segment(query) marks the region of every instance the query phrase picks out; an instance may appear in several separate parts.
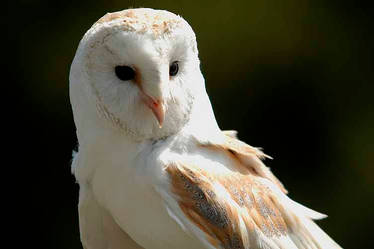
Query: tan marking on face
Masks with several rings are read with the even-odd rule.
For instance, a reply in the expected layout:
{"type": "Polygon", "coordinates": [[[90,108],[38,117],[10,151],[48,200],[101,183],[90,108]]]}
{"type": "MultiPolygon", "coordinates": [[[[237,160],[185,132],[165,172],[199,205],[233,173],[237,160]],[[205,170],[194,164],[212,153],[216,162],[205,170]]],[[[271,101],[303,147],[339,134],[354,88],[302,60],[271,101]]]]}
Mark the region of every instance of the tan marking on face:
{"type": "Polygon", "coordinates": [[[142,78],[140,70],[135,66],[133,66],[135,72],[135,76],[134,80],[136,84],[137,84],[140,89],[142,89],[142,78]]]}
{"type": "Polygon", "coordinates": [[[129,10],[117,11],[119,12],[108,13],[98,20],[96,23],[101,24],[113,21],[119,19],[123,19],[123,24],[125,29],[128,30],[142,32],[149,30],[156,34],[162,34],[170,32],[173,28],[175,26],[181,22],[181,19],[177,16],[169,12],[163,11],[144,9],[127,9],[129,10]]]}
{"type": "Polygon", "coordinates": [[[196,166],[171,165],[166,168],[166,172],[169,174],[173,193],[178,195],[179,205],[184,214],[197,226],[205,233],[209,242],[217,248],[244,248],[244,244],[245,238],[242,237],[240,227],[239,216],[241,216],[249,232],[257,229],[263,232],[268,237],[285,235],[287,227],[280,212],[271,198],[270,190],[259,183],[253,178],[248,175],[244,175],[240,173],[234,173],[227,175],[216,175],[212,172],[208,173],[196,166]],[[220,183],[230,195],[232,200],[227,200],[223,200],[221,196],[214,192],[214,183],[220,183]],[[236,202],[237,206],[232,205],[232,201],[236,202]]]}

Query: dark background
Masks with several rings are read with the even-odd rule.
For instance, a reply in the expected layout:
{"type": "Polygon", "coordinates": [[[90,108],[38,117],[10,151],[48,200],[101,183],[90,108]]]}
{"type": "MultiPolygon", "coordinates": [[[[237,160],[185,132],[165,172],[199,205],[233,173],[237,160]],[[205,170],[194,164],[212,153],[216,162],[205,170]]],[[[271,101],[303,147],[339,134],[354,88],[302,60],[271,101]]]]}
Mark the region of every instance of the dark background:
{"type": "Polygon", "coordinates": [[[196,32],[203,72],[216,116],[221,128],[238,130],[241,139],[254,146],[260,146],[275,159],[265,161],[288,189],[292,198],[316,210],[328,214],[329,218],[317,223],[344,248],[370,248],[373,240],[374,154],[374,115],[373,8],[361,1],[309,0],[195,1],[68,1],[25,1],[8,2],[7,21],[7,38],[12,46],[3,49],[8,58],[5,62],[6,75],[12,91],[3,91],[3,99],[9,99],[2,109],[10,111],[9,122],[5,122],[15,131],[8,144],[12,154],[6,155],[13,158],[11,168],[17,171],[17,184],[12,184],[7,192],[14,191],[9,202],[12,208],[21,207],[16,220],[17,233],[23,233],[14,243],[22,242],[42,248],[80,248],[77,208],[78,188],[70,171],[71,154],[77,143],[68,93],[68,80],[69,68],[80,39],[93,23],[104,14],[133,6],[166,9],[181,15],[189,22],[196,32]]]}

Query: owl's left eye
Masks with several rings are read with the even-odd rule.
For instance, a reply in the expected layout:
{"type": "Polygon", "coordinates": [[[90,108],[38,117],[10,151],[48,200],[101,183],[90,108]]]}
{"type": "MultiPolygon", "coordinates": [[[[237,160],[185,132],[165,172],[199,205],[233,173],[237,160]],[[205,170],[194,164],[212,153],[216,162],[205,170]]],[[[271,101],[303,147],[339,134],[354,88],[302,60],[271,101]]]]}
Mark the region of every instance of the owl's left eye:
{"type": "Polygon", "coordinates": [[[123,81],[126,81],[131,80],[135,78],[135,72],[131,67],[127,66],[116,66],[115,69],[115,73],[118,78],[123,81]]]}
{"type": "Polygon", "coordinates": [[[178,73],[179,69],[178,61],[175,61],[170,65],[169,70],[169,74],[170,76],[174,76],[178,73]]]}

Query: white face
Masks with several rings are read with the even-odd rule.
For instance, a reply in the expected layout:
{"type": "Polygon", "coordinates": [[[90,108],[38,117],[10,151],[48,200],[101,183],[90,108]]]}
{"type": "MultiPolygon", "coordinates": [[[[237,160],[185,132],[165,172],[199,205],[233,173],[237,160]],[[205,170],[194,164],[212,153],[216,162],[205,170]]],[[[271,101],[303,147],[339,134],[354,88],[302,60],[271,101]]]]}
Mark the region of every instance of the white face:
{"type": "Polygon", "coordinates": [[[194,35],[186,34],[186,29],[179,29],[157,36],[148,32],[143,33],[118,29],[117,25],[112,29],[107,27],[103,35],[97,35],[87,39],[95,39],[82,42],[87,42],[86,50],[83,56],[83,68],[88,78],[86,83],[92,88],[92,96],[97,104],[97,115],[109,122],[117,128],[133,135],[139,139],[156,139],[176,133],[188,122],[196,93],[202,89],[204,82],[199,69],[199,62],[194,35]]]}

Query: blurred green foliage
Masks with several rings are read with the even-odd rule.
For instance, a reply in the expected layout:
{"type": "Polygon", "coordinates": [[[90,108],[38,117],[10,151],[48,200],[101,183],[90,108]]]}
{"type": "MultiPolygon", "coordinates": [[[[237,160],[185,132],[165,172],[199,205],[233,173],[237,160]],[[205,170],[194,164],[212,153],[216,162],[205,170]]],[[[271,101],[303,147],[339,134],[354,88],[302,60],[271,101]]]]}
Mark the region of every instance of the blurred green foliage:
{"type": "Polygon", "coordinates": [[[169,10],[182,16],[189,22],[196,32],[203,72],[216,116],[221,128],[238,130],[241,139],[253,145],[262,147],[276,159],[266,162],[285,184],[292,198],[314,209],[328,214],[329,218],[318,223],[339,243],[346,248],[370,248],[371,224],[373,220],[374,175],[374,122],[373,23],[372,7],[359,1],[288,0],[216,1],[86,1],[30,1],[24,0],[9,5],[9,15],[16,19],[11,25],[17,29],[8,29],[8,38],[16,47],[7,65],[11,82],[18,90],[16,97],[19,105],[14,112],[21,120],[14,125],[26,139],[24,158],[18,159],[38,162],[40,168],[28,167],[22,169],[28,184],[26,201],[30,206],[30,213],[26,215],[33,227],[30,237],[41,248],[80,248],[77,211],[78,189],[70,172],[71,151],[76,145],[75,131],[68,95],[68,80],[69,68],[80,40],[86,30],[99,18],[106,13],[130,7],[149,7],[169,10]]]}

